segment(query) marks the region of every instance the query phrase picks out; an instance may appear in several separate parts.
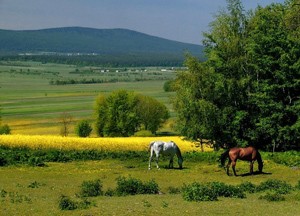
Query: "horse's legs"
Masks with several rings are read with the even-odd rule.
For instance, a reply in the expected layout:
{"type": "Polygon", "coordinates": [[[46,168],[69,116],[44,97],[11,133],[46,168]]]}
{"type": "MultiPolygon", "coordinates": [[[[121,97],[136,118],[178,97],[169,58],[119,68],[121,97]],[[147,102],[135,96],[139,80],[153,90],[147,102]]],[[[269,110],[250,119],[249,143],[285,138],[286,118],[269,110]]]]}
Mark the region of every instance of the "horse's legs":
{"type": "Polygon", "coordinates": [[[158,162],[159,158],[159,154],[157,154],[156,157],[156,165],[157,169],[159,169],[158,162]]]}
{"type": "Polygon", "coordinates": [[[236,161],[232,161],[232,169],[234,173],[235,176],[237,176],[236,171],[235,172],[236,161]]]}
{"type": "Polygon", "coordinates": [[[148,169],[150,170],[151,169],[151,165],[153,154],[153,152],[151,150],[149,161],[148,169]]]}
{"type": "Polygon", "coordinates": [[[169,168],[173,168],[173,157],[172,156],[170,157],[169,168]]]}
{"type": "Polygon", "coordinates": [[[250,174],[253,174],[253,167],[254,161],[250,161],[250,174]]]}
{"type": "Polygon", "coordinates": [[[231,164],[231,160],[229,160],[227,165],[226,168],[226,172],[229,177],[229,168],[231,164]]]}

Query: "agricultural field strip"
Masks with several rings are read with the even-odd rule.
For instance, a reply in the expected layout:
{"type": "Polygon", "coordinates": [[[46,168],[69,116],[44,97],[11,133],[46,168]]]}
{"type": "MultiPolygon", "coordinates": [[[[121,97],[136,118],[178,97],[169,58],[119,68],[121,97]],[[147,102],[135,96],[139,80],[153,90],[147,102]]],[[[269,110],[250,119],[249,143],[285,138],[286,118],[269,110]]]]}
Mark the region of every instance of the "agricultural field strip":
{"type": "MultiPolygon", "coordinates": [[[[13,147],[26,147],[34,149],[50,149],[73,150],[92,150],[92,149],[104,151],[147,151],[150,142],[154,140],[171,140],[175,142],[180,148],[182,152],[191,152],[196,151],[200,152],[201,148],[197,147],[194,143],[184,140],[177,136],[167,137],[134,137],[106,138],[89,138],[67,137],[40,135],[0,135],[0,142],[2,146],[13,147]]],[[[206,146],[204,151],[212,151],[212,149],[206,146]]]]}

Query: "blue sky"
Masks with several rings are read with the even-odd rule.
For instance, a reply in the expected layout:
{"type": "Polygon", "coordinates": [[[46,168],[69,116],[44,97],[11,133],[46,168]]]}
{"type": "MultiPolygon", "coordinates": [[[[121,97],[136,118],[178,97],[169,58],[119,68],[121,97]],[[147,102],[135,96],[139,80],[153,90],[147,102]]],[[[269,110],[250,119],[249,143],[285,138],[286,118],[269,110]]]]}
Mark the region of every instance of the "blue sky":
{"type": "MultiPolygon", "coordinates": [[[[39,29],[56,27],[77,26],[97,28],[125,28],[173,40],[197,44],[201,44],[202,36],[202,32],[207,31],[209,23],[213,20],[215,14],[222,9],[226,8],[226,0],[0,0],[0,29],[11,29],[15,30],[34,29],[39,29]]],[[[285,0],[242,0],[245,10],[254,9],[259,5],[264,6],[274,3],[283,3],[285,0]]]]}

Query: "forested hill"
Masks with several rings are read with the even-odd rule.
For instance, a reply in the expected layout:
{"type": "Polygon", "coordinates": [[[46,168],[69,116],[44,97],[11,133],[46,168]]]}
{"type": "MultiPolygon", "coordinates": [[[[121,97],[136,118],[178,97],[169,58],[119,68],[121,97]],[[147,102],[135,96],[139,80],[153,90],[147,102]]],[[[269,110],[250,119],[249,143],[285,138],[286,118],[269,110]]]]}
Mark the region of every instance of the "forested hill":
{"type": "Polygon", "coordinates": [[[134,54],[140,54],[144,55],[149,54],[153,55],[180,56],[187,52],[200,57],[203,51],[202,46],[169,40],[126,29],[98,29],[78,27],[67,27],[63,28],[55,28],[39,30],[0,30],[0,51],[1,55],[9,53],[11,54],[47,52],[64,53],[97,54],[113,55],[134,54]]]}

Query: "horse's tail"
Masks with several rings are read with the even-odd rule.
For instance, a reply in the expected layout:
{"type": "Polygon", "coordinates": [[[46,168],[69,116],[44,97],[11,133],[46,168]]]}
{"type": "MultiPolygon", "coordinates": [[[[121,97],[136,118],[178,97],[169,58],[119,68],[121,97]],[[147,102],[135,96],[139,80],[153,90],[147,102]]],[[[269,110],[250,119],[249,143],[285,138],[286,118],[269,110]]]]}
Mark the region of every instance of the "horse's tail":
{"type": "Polygon", "coordinates": [[[219,159],[220,159],[221,166],[224,167],[225,165],[226,160],[229,156],[229,149],[227,150],[223,153],[221,154],[219,159]]]}
{"type": "Polygon", "coordinates": [[[262,172],[263,168],[263,161],[261,155],[258,151],[258,149],[256,155],[258,164],[259,172],[262,172]]]}
{"type": "Polygon", "coordinates": [[[156,141],[152,141],[152,143],[151,141],[148,148],[148,152],[150,152],[152,147],[155,142],[156,141]]]}
{"type": "Polygon", "coordinates": [[[173,142],[175,147],[175,152],[177,156],[178,159],[179,169],[182,169],[183,168],[182,163],[183,165],[183,158],[179,147],[173,142]]]}
{"type": "Polygon", "coordinates": [[[176,153],[177,157],[182,159],[182,155],[179,147],[174,143],[176,148],[176,153]]]}

